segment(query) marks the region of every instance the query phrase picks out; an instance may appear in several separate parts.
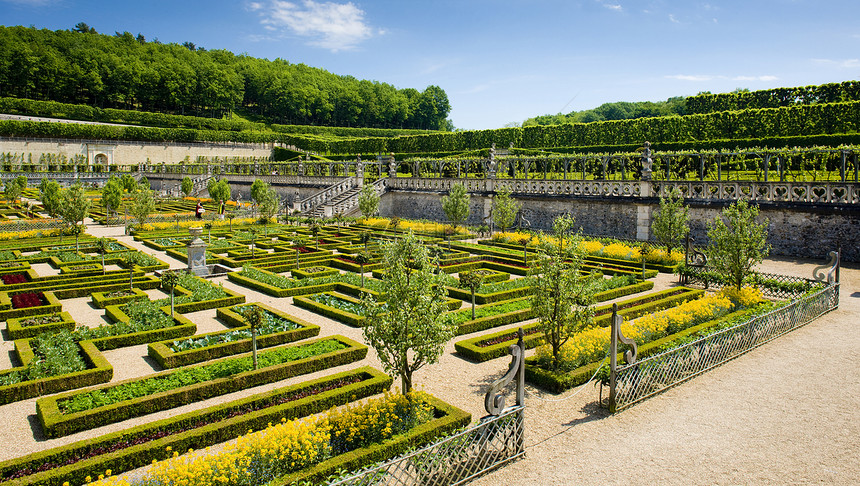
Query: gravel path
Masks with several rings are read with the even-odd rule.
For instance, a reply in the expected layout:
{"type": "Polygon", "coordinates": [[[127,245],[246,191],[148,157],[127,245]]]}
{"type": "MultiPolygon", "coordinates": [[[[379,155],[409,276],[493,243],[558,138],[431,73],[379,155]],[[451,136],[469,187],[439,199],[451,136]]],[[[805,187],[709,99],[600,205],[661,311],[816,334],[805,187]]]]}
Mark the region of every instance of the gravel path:
{"type": "MultiPolygon", "coordinates": [[[[853,328],[860,320],[860,271],[844,268],[841,309],[729,363],[611,417],[597,407],[597,389],[591,385],[557,396],[527,386],[527,457],[477,480],[473,484],[572,484],[576,483],[645,484],[829,483],[854,484],[860,476],[860,426],[857,421],[860,404],[860,375],[851,357],[860,340],[853,328]]],[[[0,406],[0,415],[11,418],[0,431],[0,461],[213,405],[362,365],[381,366],[372,349],[362,362],[286,380],[53,440],[44,440],[35,423],[35,399],[0,406]]],[[[483,416],[483,393],[507,368],[508,358],[473,364],[455,355],[452,340],[438,364],[416,372],[415,380],[421,388],[473,414],[473,421],[483,416]]],[[[321,336],[340,334],[360,341],[362,332],[292,305],[292,298],[276,298],[236,285],[222,277],[214,280],[245,295],[248,302],[261,302],[322,326],[321,336]]],[[[147,375],[160,368],[146,357],[145,344],[103,353],[115,367],[114,381],[147,375]]],[[[121,235],[123,229],[90,225],[87,230],[96,236],[110,236],[170,263],[172,268],[183,268],[185,264],[121,235]]],[[[83,298],[62,301],[64,309],[91,326],[103,321],[103,313],[83,298]]],[[[768,259],[762,270],[808,277],[818,263],[768,259]]],[[[199,326],[198,333],[211,332],[225,327],[214,318],[214,311],[203,311],[186,315],[199,326]]],[[[660,275],[654,290],[664,289],[675,284],[672,276],[660,275]]],[[[9,366],[7,357],[0,355],[0,366],[9,366]]],[[[2,349],[12,349],[7,340],[2,349]]]]}

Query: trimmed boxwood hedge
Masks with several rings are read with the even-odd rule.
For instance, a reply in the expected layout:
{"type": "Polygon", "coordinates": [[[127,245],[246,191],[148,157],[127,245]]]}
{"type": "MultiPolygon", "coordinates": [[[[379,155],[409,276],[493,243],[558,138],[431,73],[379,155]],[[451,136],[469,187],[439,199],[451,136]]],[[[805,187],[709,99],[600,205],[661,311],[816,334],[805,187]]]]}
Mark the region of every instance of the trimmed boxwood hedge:
{"type": "MultiPolygon", "coordinates": [[[[481,362],[496,358],[507,354],[509,345],[516,343],[516,339],[512,339],[485,347],[477,346],[480,342],[509,334],[513,331],[509,329],[494,333],[481,335],[455,342],[455,349],[457,353],[471,360],[481,362]]],[[[631,285],[596,293],[595,298],[598,302],[605,301],[650,290],[655,285],[650,280],[631,285]]],[[[543,337],[542,333],[534,333],[524,336],[524,343],[527,350],[536,347],[542,343],[543,337]]],[[[524,327],[525,331],[536,328],[538,324],[532,324],[524,327]]],[[[622,304],[627,301],[618,303],[622,304]]]]}
{"type": "Polygon", "coordinates": [[[233,439],[252,430],[262,430],[270,423],[277,423],[283,418],[290,420],[307,416],[363,398],[384,392],[390,388],[392,380],[389,376],[371,367],[362,367],[258,394],[252,396],[105,435],[17,458],[0,463],[0,481],[9,480],[3,484],[19,486],[32,485],[60,486],[66,481],[75,484],[84,484],[86,476],[93,476],[95,471],[111,469],[114,475],[150,464],[154,460],[163,460],[173,456],[167,447],[177,451],[200,449],[233,439]],[[361,381],[271,406],[266,405],[281,398],[306,393],[314,388],[330,386],[340,381],[360,378],[361,381]],[[183,426],[194,427],[184,431],[136,444],[133,442],[183,426]],[[15,479],[7,479],[20,470],[33,471],[48,465],[58,466],[15,479]],[[70,464],[62,465],[71,460],[91,452],[102,450],[106,451],[70,464]],[[128,447],[118,449],[111,446],[119,442],[129,442],[128,447]],[[208,425],[196,427],[197,423],[210,421],[208,425]]]}
{"type": "MultiPolygon", "coordinates": [[[[587,382],[605,360],[588,364],[566,373],[556,373],[543,369],[536,365],[536,358],[527,358],[525,369],[525,379],[530,383],[554,393],[559,393],[587,382]]],[[[718,325],[728,319],[733,318],[741,314],[749,312],[749,308],[731,313],[718,319],[712,320],[645,344],[637,347],[637,356],[641,359],[659,353],[666,344],[683,338],[689,335],[718,325]]],[[[624,361],[623,353],[618,354],[619,363],[624,361]]]]}
{"type": "MultiPolygon", "coordinates": [[[[328,276],[339,274],[338,270],[334,268],[327,267],[324,271],[310,272],[306,271],[303,269],[293,269],[291,272],[291,276],[297,279],[312,278],[328,276]]],[[[319,267],[320,266],[306,267],[309,268],[319,267]]]]}
{"type": "Polygon", "coordinates": [[[280,486],[304,482],[315,484],[323,484],[327,477],[339,471],[355,471],[367,465],[385,461],[413,449],[426,445],[438,437],[450,434],[456,430],[466,426],[472,421],[470,414],[428,394],[429,403],[434,407],[434,419],[429,422],[416,427],[407,433],[393,437],[380,443],[369,446],[336,456],[314,466],[276,479],[270,482],[269,486],[280,486]]]}
{"type": "Polygon", "coordinates": [[[16,318],[61,312],[62,306],[58,299],[53,292],[45,291],[41,291],[47,303],[45,305],[29,307],[17,309],[12,308],[12,295],[40,292],[39,290],[24,290],[26,291],[0,292],[0,310],[0,320],[7,320],[11,318],[16,318]]]}
{"type": "MultiPolygon", "coordinates": [[[[11,318],[7,320],[7,330],[9,339],[13,340],[26,339],[34,337],[42,332],[66,329],[70,331],[74,330],[76,323],[68,312],[61,312],[57,314],[63,319],[58,322],[54,322],[40,325],[22,326],[21,321],[37,316],[32,316],[17,318],[11,318]]],[[[53,313],[47,313],[47,315],[53,315],[53,313]]]]}
{"type": "MultiPolygon", "coordinates": [[[[65,414],[60,412],[58,402],[84,392],[75,391],[43,398],[36,401],[37,416],[46,436],[50,438],[62,437],[76,432],[122,421],[127,419],[157,412],[237,391],[361,360],[366,356],[368,347],[338,334],[292,345],[288,347],[303,346],[326,340],[336,340],[346,345],[346,348],[320,355],[244,372],[228,377],[191,384],[183,387],[75,413],[65,414]]],[[[174,373],[175,369],[143,377],[127,380],[99,387],[103,389],[174,373]]],[[[193,367],[207,366],[214,362],[210,361],[193,367]]],[[[283,348],[263,352],[272,352],[283,348]]]]}
{"type": "MultiPolygon", "coordinates": [[[[228,280],[233,282],[259,291],[275,297],[287,297],[319,293],[334,290],[336,282],[324,284],[305,286],[307,287],[296,287],[285,289],[278,288],[240,274],[237,272],[227,273],[228,280]]],[[[267,269],[257,268],[258,270],[271,273],[276,273],[267,269]]]]}
{"type": "MultiPolygon", "coordinates": [[[[365,317],[324,304],[303,296],[295,296],[293,300],[294,305],[306,309],[350,326],[359,328],[365,326],[365,317]]],[[[462,305],[461,301],[455,299],[447,298],[446,302],[449,311],[459,309],[462,305]]],[[[360,303],[360,300],[346,295],[336,295],[332,292],[322,292],[353,303],[360,303]]]]}
{"type": "MultiPolygon", "coordinates": [[[[92,340],[100,350],[108,350],[186,336],[195,335],[197,328],[196,324],[178,313],[174,313],[173,320],[177,325],[165,328],[148,330],[134,333],[98,338],[92,340]]],[[[129,317],[118,308],[121,306],[108,306],[104,315],[116,322],[129,322],[129,317]]],[[[162,311],[169,316],[170,310],[169,306],[160,307],[162,311]]]]}
{"type": "MultiPolygon", "coordinates": [[[[250,338],[241,340],[222,343],[215,345],[177,352],[170,349],[173,339],[148,344],[148,355],[159,363],[162,368],[169,369],[242,353],[252,352],[252,343],[250,338]]],[[[257,306],[284,319],[299,324],[298,328],[291,330],[257,337],[257,345],[258,349],[266,348],[313,337],[319,335],[320,327],[279,311],[260,303],[253,303],[257,306]]],[[[217,316],[233,327],[240,329],[249,329],[244,323],[244,319],[231,308],[217,308],[217,316]]],[[[227,330],[192,336],[196,338],[224,334],[232,331],[227,330]]]]}
{"type": "MultiPolygon", "coordinates": [[[[111,305],[119,305],[138,300],[149,300],[149,296],[144,292],[137,288],[133,288],[132,291],[134,295],[114,297],[107,297],[107,295],[115,291],[105,292],[93,292],[91,295],[92,303],[98,308],[103,309],[111,305]]],[[[124,291],[128,289],[120,289],[124,291]]]]}
{"type": "MultiPolygon", "coordinates": [[[[92,341],[81,341],[79,345],[84,359],[88,365],[88,369],[81,371],[34,380],[26,381],[6,386],[0,386],[0,404],[6,404],[43,395],[109,382],[113,375],[113,368],[92,341]]],[[[34,357],[29,338],[15,341],[15,348],[23,365],[26,366],[34,357]]],[[[13,371],[17,368],[3,370],[0,374],[5,374],[13,371]]]]}

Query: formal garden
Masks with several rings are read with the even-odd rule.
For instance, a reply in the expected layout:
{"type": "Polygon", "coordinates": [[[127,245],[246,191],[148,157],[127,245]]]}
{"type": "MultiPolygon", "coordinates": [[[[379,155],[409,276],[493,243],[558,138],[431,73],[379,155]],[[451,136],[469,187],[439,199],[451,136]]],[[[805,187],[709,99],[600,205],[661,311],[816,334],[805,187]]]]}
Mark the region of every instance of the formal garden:
{"type": "Polygon", "coordinates": [[[439,201],[450,224],[377,217],[378,195],[362,193],[360,218],[307,219],[280,213],[277,196],[265,182],[257,185],[252,209],[237,204],[215,184],[208,199],[156,200],[147,182],[118,176],[97,192],[44,179],[38,188],[10,180],[0,212],[0,319],[5,322],[3,339],[10,356],[0,374],[0,410],[10,423],[0,464],[0,483],[18,485],[143,484],[363,484],[395,470],[372,468],[400,456],[441,484],[462,480],[522,455],[522,440],[514,438],[513,451],[474,456],[464,445],[442,454],[414,454],[446,436],[465,444],[476,437],[475,428],[509,423],[522,434],[521,415],[505,415],[522,406],[522,386],[516,386],[517,404],[507,408],[500,390],[511,382],[556,395],[589,383],[611,390],[597,405],[615,412],[838,307],[837,260],[815,279],[758,273],[754,269],[768,254],[767,225],[744,200],[730,205],[708,226],[710,245],[684,248],[689,215],[679,192],[662,198],[652,226],[656,242],[588,237],[578,232],[574,215],[561,215],[548,233],[514,228],[519,203],[507,192],[494,200],[495,232],[463,226],[469,211],[469,195],[458,185],[439,201]],[[365,479],[347,478],[364,468],[365,479]]]}

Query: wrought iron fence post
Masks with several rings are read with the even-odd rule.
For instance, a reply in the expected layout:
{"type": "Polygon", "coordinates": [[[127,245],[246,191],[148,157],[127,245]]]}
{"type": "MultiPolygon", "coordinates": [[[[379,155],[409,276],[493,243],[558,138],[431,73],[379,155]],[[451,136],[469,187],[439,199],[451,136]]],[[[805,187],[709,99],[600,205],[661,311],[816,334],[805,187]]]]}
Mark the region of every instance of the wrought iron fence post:
{"type": "Polygon", "coordinates": [[[610,322],[610,332],[611,336],[610,343],[610,380],[609,407],[610,413],[615,413],[617,409],[617,391],[618,369],[617,361],[618,347],[618,342],[629,345],[630,349],[625,353],[625,360],[626,364],[631,365],[635,363],[637,358],[638,348],[634,340],[624,336],[621,330],[621,326],[623,319],[617,312],[618,308],[617,304],[613,304],[610,322]]]}

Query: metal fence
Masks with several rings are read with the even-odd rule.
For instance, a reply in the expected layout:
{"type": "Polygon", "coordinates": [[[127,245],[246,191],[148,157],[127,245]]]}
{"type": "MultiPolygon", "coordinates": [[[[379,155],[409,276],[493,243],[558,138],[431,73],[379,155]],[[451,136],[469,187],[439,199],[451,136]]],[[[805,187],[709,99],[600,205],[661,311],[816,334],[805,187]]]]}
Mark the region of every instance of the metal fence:
{"type": "Polygon", "coordinates": [[[436,486],[462,484],[483,473],[524,455],[524,406],[506,408],[499,416],[489,416],[479,423],[433,444],[380,465],[363,470],[351,476],[338,479],[327,484],[342,486],[381,485],[413,485],[436,486]]]}
{"type": "Polygon", "coordinates": [[[796,300],[776,310],[743,323],[720,331],[687,344],[647,358],[618,368],[615,374],[614,403],[610,403],[610,410],[618,411],[739,356],[790,331],[805,325],[820,316],[838,307],[840,283],[835,282],[810,295],[796,300]]]}

